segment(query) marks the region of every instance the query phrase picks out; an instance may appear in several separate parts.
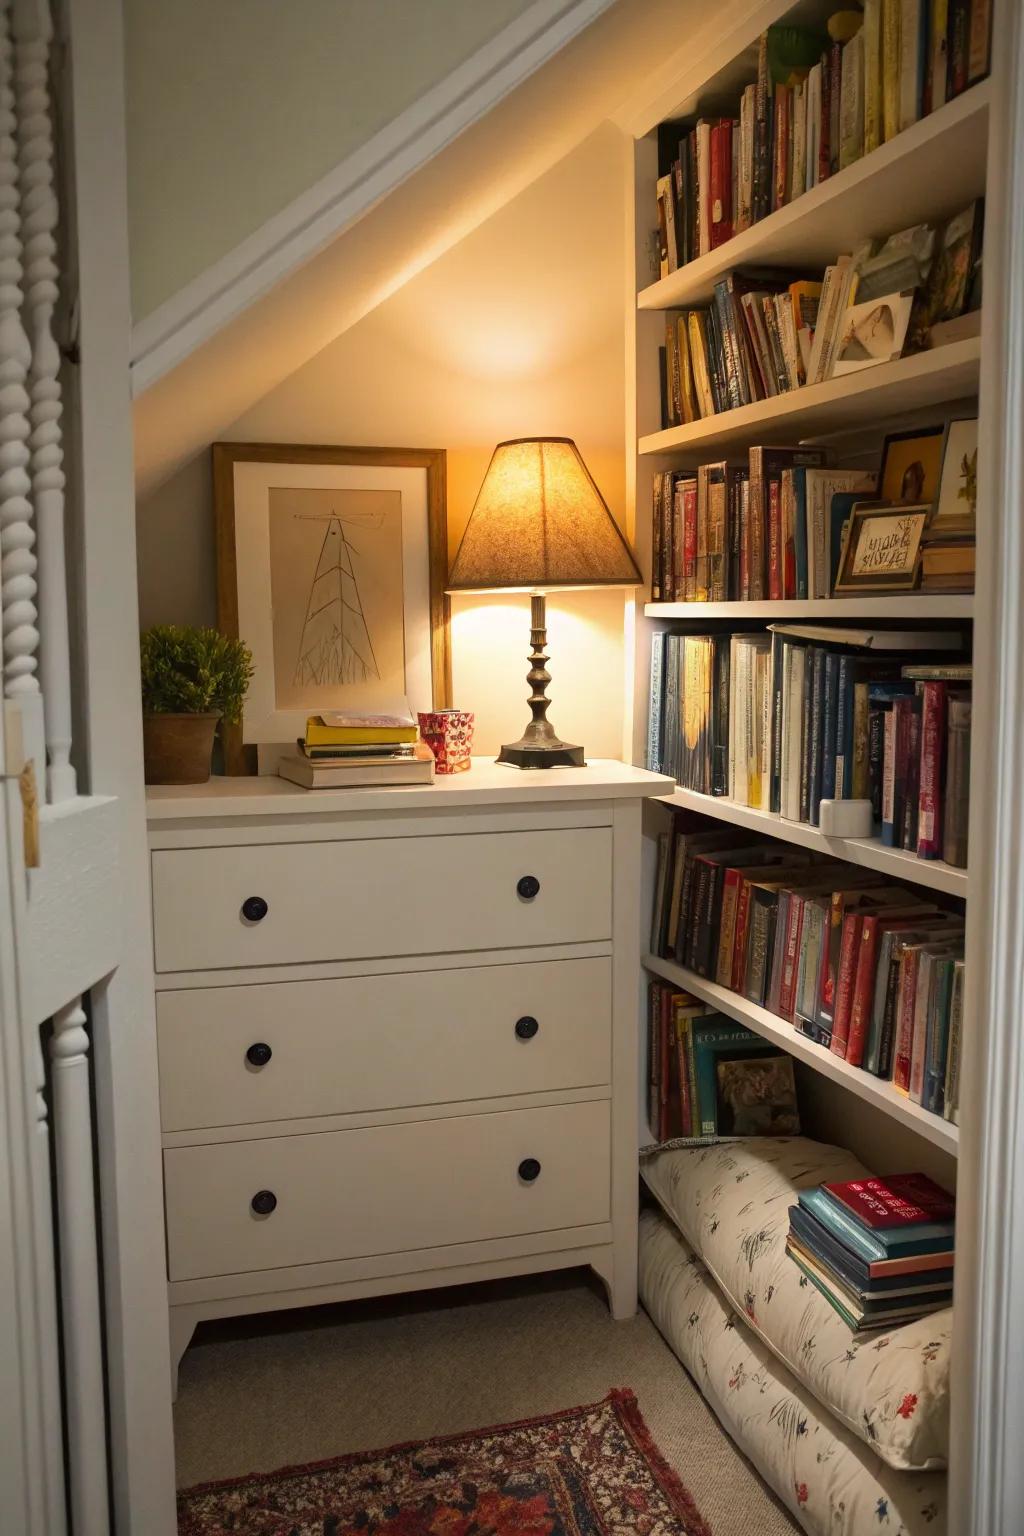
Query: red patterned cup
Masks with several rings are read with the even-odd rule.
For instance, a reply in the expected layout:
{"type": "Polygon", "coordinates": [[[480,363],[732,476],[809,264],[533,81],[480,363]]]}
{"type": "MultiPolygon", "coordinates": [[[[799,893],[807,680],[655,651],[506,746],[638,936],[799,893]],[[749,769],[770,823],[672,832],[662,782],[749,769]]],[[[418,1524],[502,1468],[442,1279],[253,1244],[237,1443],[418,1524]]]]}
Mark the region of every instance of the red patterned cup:
{"type": "Polygon", "coordinates": [[[475,714],[455,709],[446,709],[432,712],[420,712],[417,716],[422,739],[430,748],[435,758],[436,774],[455,774],[470,769],[475,714]]]}

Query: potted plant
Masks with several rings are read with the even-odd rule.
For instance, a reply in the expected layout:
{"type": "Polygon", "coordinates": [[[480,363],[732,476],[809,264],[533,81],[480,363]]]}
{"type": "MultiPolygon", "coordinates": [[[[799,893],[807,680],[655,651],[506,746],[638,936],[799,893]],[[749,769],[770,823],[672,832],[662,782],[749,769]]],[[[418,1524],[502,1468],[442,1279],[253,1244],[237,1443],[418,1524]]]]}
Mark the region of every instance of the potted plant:
{"type": "Polygon", "coordinates": [[[202,783],[210,777],[213,744],[218,720],[238,721],[253,670],[251,653],[245,644],[211,629],[159,624],[141,634],[141,654],[145,779],[148,784],[202,783]]]}

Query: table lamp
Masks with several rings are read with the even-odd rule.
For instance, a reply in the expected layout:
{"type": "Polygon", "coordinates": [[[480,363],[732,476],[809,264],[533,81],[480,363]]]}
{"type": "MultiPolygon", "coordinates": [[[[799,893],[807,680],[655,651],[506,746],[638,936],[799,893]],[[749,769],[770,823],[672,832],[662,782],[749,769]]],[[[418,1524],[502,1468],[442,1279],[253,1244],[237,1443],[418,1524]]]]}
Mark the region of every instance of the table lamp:
{"type": "Polygon", "coordinates": [[[496,446],[451,568],[448,592],[530,591],[531,595],[531,647],[527,677],[532,718],[520,740],[502,746],[497,760],[526,770],[584,765],[584,748],[561,741],[548,719],[545,595],[548,590],[638,586],[642,579],[630,550],[572,439],[551,437],[510,440],[496,446]]]}

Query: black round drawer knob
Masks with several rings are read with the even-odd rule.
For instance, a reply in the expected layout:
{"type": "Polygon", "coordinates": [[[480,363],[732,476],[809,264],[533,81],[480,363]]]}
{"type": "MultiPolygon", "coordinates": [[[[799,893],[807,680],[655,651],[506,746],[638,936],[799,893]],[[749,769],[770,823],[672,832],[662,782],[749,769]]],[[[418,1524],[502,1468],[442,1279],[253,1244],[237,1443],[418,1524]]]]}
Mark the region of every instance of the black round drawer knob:
{"type": "Polygon", "coordinates": [[[528,1183],[534,1182],[538,1177],[541,1171],[541,1164],[536,1158],[526,1158],[518,1166],[518,1173],[521,1180],[528,1183]]]}
{"type": "Polygon", "coordinates": [[[261,1216],[269,1216],[277,1207],[277,1196],[271,1190],[260,1190],[252,1197],[251,1208],[254,1213],[261,1216]]]}
{"type": "Polygon", "coordinates": [[[516,1021],[515,1028],[515,1034],[519,1040],[527,1041],[535,1037],[539,1029],[539,1024],[536,1018],[529,1016],[523,1016],[516,1021]]]}
{"type": "Polygon", "coordinates": [[[255,1067],[265,1066],[272,1058],[272,1048],[266,1043],[258,1042],[251,1045],[246,1052],[246,1060],[255,1067]]]}
{"type": "Polygon", "coordinates": [[[535,875],[524,875],[517,882],[517,892],[520,897],[526,900],[533,899],[540,891],[540,880],[535,875]]]}
{"type": "Polygon", "coordinates": [[[244,918],[250,922],[260,922],[268,913],[268,902],[260,896],[250,896],[243,901],[241,911],[244,918]]]}

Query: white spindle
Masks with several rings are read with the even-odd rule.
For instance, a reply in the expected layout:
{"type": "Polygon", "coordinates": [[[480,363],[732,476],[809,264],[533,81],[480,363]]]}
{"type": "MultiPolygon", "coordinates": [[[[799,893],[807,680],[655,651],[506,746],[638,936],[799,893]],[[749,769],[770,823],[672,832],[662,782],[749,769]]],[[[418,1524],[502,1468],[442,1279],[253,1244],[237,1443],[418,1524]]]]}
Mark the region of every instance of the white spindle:
{"type": "Polygon", "coordinates": [[[39,567],[40,661],[48,759],[48,798],[52,803],[75,797],[77,777],[70,761],[72,735],[70,672],[64,530],[64,486],[61,416],[60,354],[53,335],[53,317],[58,298],[57,244],[58,204],[54,186],[54,139],[48,83],[48,63],[53,27],[47,0],[13,0],[14,66],[24,270],[23,281],[32,359],[28,376],[31,468],[39,567]]]}
{"type": "Polygon", "coordinates": [[[11,63],[10,7],[6,2],[0,9],[0,579],[2,586],[4,692],[22,704],[27,750],[41,771],[44,756],[42,704],[37,673],[38,628],[35,542],[32,520],[28,408],[30,403],[25,385],[32,356],[22,321],[22,275],[16,131],[11,63]]]}
{"type": "Polygon", "coordinates": [[[45,1066],[39,1032],[34,1031],[34,1081],[35,1124],[30,1150],[32,1186],[33,1241],[35,1264],[35,1316],[37,1328],[40,1377],[39,1388],[46,1463],[46,1479],[43,1495],[45,1502],[45,1531],[56,1536],[62,1536],[66,1529],[64,1485],[64,1448],[58,1343],[55,1264],[53,1242],[50,1137],[45,1089],[45,1066]]]}
{"type": "Polygon", "coordinates": [[[51,1045],[53,1117],[56,1155],[58,1212],[71,1520],[74,1536],[109,1536],[103,1372],[93,1156],[93,1135],[89,1072],[89,1037],[81,999],[75,999],[54,1017],[51,1045]]]}

